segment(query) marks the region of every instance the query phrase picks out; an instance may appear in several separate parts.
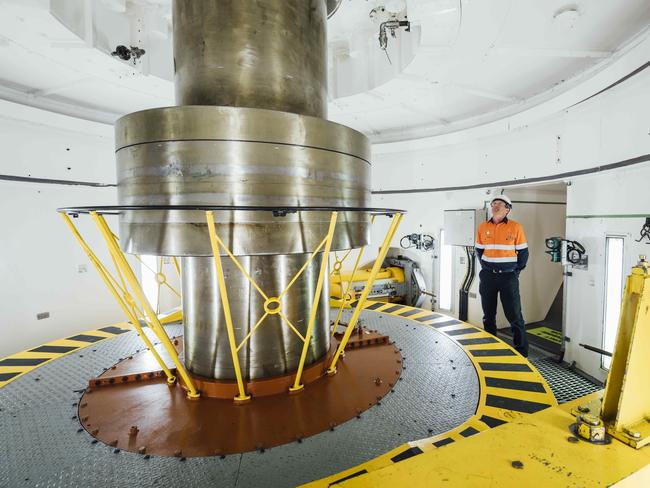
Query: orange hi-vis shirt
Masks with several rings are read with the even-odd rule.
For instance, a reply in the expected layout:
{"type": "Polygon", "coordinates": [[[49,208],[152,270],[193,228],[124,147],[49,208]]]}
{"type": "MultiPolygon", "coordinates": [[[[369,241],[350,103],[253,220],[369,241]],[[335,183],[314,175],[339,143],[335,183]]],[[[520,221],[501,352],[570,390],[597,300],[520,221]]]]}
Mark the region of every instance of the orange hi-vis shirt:
{"type": "Polygon", "coordinates": [[[524,231],[523,226],[516,221],[505,218],[501,223],[495,225],[491,219],[484,222],[478,228],[475,246],[483,269],[499,272],[521,271],[526,265],[528,258],[528,245],[524,231]]]}

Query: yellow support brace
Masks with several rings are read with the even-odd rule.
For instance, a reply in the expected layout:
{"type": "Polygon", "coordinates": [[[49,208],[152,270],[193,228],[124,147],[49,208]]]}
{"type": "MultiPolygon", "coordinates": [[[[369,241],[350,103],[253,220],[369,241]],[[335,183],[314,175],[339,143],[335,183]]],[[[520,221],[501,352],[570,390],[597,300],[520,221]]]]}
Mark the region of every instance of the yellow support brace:
{"type": "Polygon", "coordinates": [[[306,261],[301,268],[293,277],[282,292],[278,296],[277,298],[280,299],[284,296],[301,275],[314,258],[326,243],[327,239],[327,235],[320,243],[319,245],[312,253],[306,261]]]}
{"type": "Polygon", "coordinates": [[[327,273],[329,255],[334,234],[337,218],[337,212],[332,212],[327,238],[323,252],[323,256],[321,265],[316,289],[313,301],[307,329],[305,336],[301,357],[293,386],[289,390],[293,392],[303,389],[304,385],[300,382],[306,358],[310,343],[313,326],[316,318],[318,308],[324,280],[327,273]]]}
{"type": "MultiPolygon", "coordinates": [[[[159,257],[159,267],[158,272],[154,270],[143,261],[139,255],[135,254],[133,256],[148,270],[154,275],[157,284],[158,290],[158,296],[160,296],[160,290],[162,285],[164,285],[173,293],[179,298],[181,298],[181,294],[173,287],[168,283],[166,276],[163,272],[162,274],[163,256],[159,257]]],[[[119,243],[119,239],[113,235],[119,243]]],[[[180,271],[179,274],[180,277],[180,271]]]]}
{"type": "Polygon", "coordinates": [[[145,318],[153,331],[158,337],[175,364],[178,374],[180,375],[188,389],[188,398],[198,398],[200,395],[193,382],[179,358],[175,348],[146,297],[138,281],[136,276],[121,250],[116,240],[104,218],[95,211],[90,212],[91,217],[99,229],[111,253],[115,259],[124,276],[142,307],[145,313],[145,318]]]}
{"type": "Polygon", "coordinates": [[[642,255],[639,264],[632,269],[632,273],[628,276],[623,298],[619,325],[615,347],[602,406],[601,416],[609,434],[637,449],[650,444],[650,381],[648,377],[650,369],[650,288],[650,265],[642,255]]]}
{"type": "MultiPolygon", "coordinates": [[[[342,265],[345,261],[352,251],[354,249],[349,249],[344,255],[343,257],[339,259],[336,251],[334,252],[334,256],[335,262],[332,271],[330,272],[330,276],[334,275],[336,273],[340,272],[342,265]]],[[[373,218],[374,220],[374,215],[373,218]]]]}
{"type": "MultiPolygon", "coordinates": [[[[233,364],[235,372],[239,393],[234,399],[237,402],[249,401],[250,397],[245,390],[238,355],[236,342],[227,292],[220,253],[220,240],[217,235],[214,223],[214,215],[212,211],[206,211],[206,216],[217,276],[218,284],[222,303],[233,364]]],[[[264,296],[264,292],[259,289],[257,290],[264,296]]],[[[249,278],[253,284],[252,278],[249,278]]]]}
{"type": "Polygon", "coordinates": [[[390,246],[392,240],[403,217],[403,214],[395,214],[392,218],[390,226],[373,266],[369,277],[363,290],[343,337],[328,369],[328,374],[335,374],[337,363],[345,348],[362,311],[365,303],[374,283],[375,278],[381,267],[390,246]]]}
{"type": "MultiPolygon", "coordinates": [[[[337,329],[343,309],[347,302],[347,298],[352,287],[353,279],[356,273],[360,263],[362,257],[365,250],[365,246],[360,248],[360,249],[350,276],[352,277],[348,282],[345,290],[341,298],[341,303],[334,324],[332,328],[331,336],[333,337],[337,329]]],[[[371,219],[371,227],[374,222],[375,217],[374,214],[371,219]]],[[[343,259],[347,258],[347,253],[346,255],[343,259]]]]}
{"type": "Polygon", "coordinates": [[[181,277],[181,272],[179,264],[177,259],[176,256],[174,256],[172,257],[173,263],[177,271],[179,278],[181,277]]]}
{"type": "Polygon", "coordinates": [[[263,315],[249,332],[241,342],[236,348],[236,352],[240,352],[239,351],[245,344],[252,335],[263,322],[269,314],[268,312],[267,312],[263,314],[263,315]]]}
{"type": "MultiPolygon", "coordinates": [[[[223,248],[226,253],[232,261],[237,267],[240,271],[247,279],[264,299],[268,300],[269,298],[257,283],[244,268],[241,264],[223,242],[216,232],[215,229],[214,238],[217,245],[217,249],[223,248]]],[[[212,238],[212,234],[210,237],[212,238]]]]}
{"type": "Polygon", "coordinates": [[[84,251],[99,273],[109,290],[112,294],[127,317],[139,334],[146,346],[151,352],[165,374],[168,382],[175,382],[175,378],[150,341],[140,326],[138,318],[128,306],[124,299],[122,298],[113,284],[106,270],[102,265],[100,261],[85,241],[67,214],[61,212],[61,216],[68,226],[84,251]]]}

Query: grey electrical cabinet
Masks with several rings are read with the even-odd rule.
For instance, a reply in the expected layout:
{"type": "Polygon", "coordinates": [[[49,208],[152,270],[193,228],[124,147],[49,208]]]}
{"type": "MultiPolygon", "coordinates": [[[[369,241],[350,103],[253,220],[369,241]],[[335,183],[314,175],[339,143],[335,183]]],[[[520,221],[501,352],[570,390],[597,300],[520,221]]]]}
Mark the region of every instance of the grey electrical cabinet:
{"type": "Polygon", "coordinates": [[[480,223],[486,220],[486,209],[460,209],[458,210],[444,210],[444,218],[445,244],[457,246],[474,246],[475,242],[476,232],[480,223]]]}

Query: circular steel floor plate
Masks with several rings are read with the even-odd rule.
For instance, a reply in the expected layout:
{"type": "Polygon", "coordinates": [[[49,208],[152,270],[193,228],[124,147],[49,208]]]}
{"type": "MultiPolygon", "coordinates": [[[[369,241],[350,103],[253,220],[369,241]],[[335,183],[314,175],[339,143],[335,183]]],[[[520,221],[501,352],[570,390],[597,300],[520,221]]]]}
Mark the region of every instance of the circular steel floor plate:
{"type": "MultiPolygon", "coordinates": [[[[301,443],[293,442],[268,449],[235,455],[192,458],[182,461],[174,457],[145,456],[120,450],[96,441],[81,425],[78,417],[80,398],[90,379],[99,375],[107,368],[144,347],[136,333],[129,332],[50,362],[12,382],[0,390],[0,487],[98,485],[114,487],[129,486],[293,486],[330,475],[372,459],[409,441],[447,432],[460,425],[475,414],[480,395],[479,379],[475,368],[468,355],[453,338],[434,328],[422,326],[412,319],[366,310],[362,314],[363,326],[389,336],[402,351],[404,367],[393,392],[363,414],[360,419],[354,418],[330,430],[305,438],[301,443]]],[[[181,335],[182,326],[167,326],[168,336],[181,335]]]]}
{"type": "MultiPolygon", "coordinates": [[[[92,382],[80,401],[79,416],[85,429],[104,444],[141,454],[183,457],[225,455],[266,449],[291,442],[301,442],[305,438],[331,429],[357,416],[379,402],[397,383],[403,365],[400,354],[395,346],[386,341],[357,348],[348,347],[344,358],[339,361],[336,374],[329,376],[324,372],[331,360],[331,353],[312,369],[316,377],[299,392],[290,394],[286,386],[278,394],[254,397],[248,403],[236,404],[233,400],[235,389],[228,399],[202,397],[194,400],[186,399],[186,390],[178,384],[168,385],[164,375],[158,373],[150,380],[149,351],[143,351],[125,359],[92,382]]],[[[381,336],[365,330],[362,335],[354,334],[349,346],[359,342],[359,338],[378,340],[381,336]]],[[[338,345],[339,341],[333,341],[332,352],[338,345]]],[[[182,342],[177,339],[177,348],[182,349],[182,342]]]]}

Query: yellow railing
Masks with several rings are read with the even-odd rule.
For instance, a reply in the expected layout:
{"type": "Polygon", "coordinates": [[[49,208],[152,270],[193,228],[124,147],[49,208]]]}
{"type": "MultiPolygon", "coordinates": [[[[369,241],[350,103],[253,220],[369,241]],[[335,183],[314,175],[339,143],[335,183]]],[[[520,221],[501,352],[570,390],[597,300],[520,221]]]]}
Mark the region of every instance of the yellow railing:
{"type": "MultiPolygon", "coordinates": [[[[237,403],[247,401],[251,398],[247,392],[239,361],[238,353],[270,315],[277,315],[302,341],[303,345],[298,367],[289,391],[296,392],[303,389],[302,377],[329,263],[328,259],[331,249],[337,221],[338,211],[332,211],[327,232],[320,243],[278,296],[268,296],[225,244],[216,231],[214,211],[205,210],[206,218],[221,301],[223,308],[229,346],[237,383],[238,393],[234,399],[237,403]],[[264,312],[244,338],[237,344],[222,261],[223,251],[264,300],[264,312]],[[319,253],[323,255],[306,330],[304,336],[282,311],[282,299],[319,253]]],[[[134,326],[166,375],[168,383],[173,384],[176,379],[142,330],[139,319],[143,319],[160,340],[169,355],[188,390],[188,397],[197,398],[199,394],[162,325],[155,310],[149,302],[124,254],[120,249],[117,238],[110,229],[103,215],[91,210],[90,215],[104,239],[118,277],[113,276],[92,251],[66,213],[60,212],[63,218],[97,270],[129,320],[134,326]]],[[[330,375],[336,373],[336,365],[346,347],[387,253],[389,246],[404,215],[397,211],[392,216],[389,228],[364,288],[356,304],[353,313],[327,371],[330,375]]],[[[180,296],[171,286],[162,272],[162,257],[156,270],[150,269],[156,276],[159,289],[164,285],[180,296]]],[[[335,321],[332,335],[339,324],[343,306],[353,284],[349,281],[335,321]]],[[[350,255],[351,249],[340,260],[335,252],[334,272],[340,272],[343,261],[350,255]]],[[[356,258],[353,273],[358,269],[365,248],[361,247],[356,258]]],[[[180,274],[178,263],[174,257],[175,267],[180,274]]],[[[143,261],[137,255],[136,260],[143,261]]]]}

